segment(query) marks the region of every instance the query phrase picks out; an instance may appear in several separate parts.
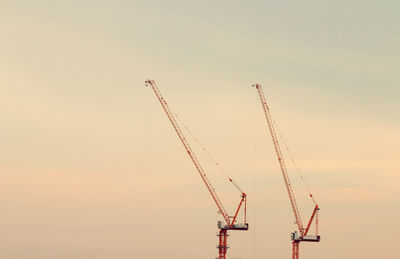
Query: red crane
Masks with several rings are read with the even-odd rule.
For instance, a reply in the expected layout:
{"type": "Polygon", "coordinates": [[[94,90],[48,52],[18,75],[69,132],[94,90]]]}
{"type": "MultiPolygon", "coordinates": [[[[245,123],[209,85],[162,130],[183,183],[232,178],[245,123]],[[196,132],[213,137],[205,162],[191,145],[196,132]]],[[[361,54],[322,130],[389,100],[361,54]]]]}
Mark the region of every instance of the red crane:
{"type": "Polygon", "coordinates": [[[241,199],[234,215],[235,216],[229,216],[211,183],[205,173],[197,158],[191,148],[187,140],[181,130],[175,118],[176,117],[171,111],[161,93],[153,80],[149,80],[145,81],[145,86],[151,86],[165,112],[187,152],[212,197],[218,208],[218,212],[222,215],[225,221],[225,225],[220,221],[218,221],[218,227],[220,231],[218,235],[219,239],[219,243],[218,247],[219,253],[219,259],[226,259],[226,253],[228,248],[227,243],[227,230],[248,230],[248,223],[246,223],[246,198],[247,196],[232,179],[228,177],[229,181],[240,191],[241,195],[241,199]],[[236,223],[237,217],[241,208],[244,203],[244,223],[236,223]]]}
{"type": "Polygon", "coordinates": [[[297,231],[293,232],[291,236],[292,240],[292,259],[299,259],[299,245],[301,241],[310,242],[320,242],[320,237],[318,234],[318,217],[319,207],[316,201],[310,192],[310,196],[313,201],[315,206],[306,228],[304,228],[296,202],[292,187],[289,179],[285,163],[283,159],[282,153],[270,113],[270,110],[267,104],[262,88],[261,84],[256,84],[252,85],[257,89],[267,122],[272,139],[279,163],[286,187],[291,205],[295,217],[295,221],[298,227],[299,233],[297,231]],[[316,219],[315,223],[316,229],[315,235],[308,235],[309,230],[314,218],[316,219]]]}

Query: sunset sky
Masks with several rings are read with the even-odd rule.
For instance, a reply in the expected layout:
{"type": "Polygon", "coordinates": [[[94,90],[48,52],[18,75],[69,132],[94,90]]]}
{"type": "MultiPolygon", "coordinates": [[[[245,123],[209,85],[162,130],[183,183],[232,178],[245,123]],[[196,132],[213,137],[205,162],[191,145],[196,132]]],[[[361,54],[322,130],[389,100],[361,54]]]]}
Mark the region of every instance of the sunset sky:
{"type": "MultiPolygon", "coordinates": [[[[217,254],[217,221],[222,218],[151,89],[143,85],[145,80],[153,78],[169,104],[207,149],[248,195],[248,221],[251,228],[246,232],[230,232],[228,258],[257,259],[265,258],[288,259],[291,255],[290,233],[297,229],[257,92],[251,85],[256,82],[262,84],[273,116],[303,175],[320,205],[320,226],[321,242],[300,244],[300,259],[399,259],[398,238],[400,231],[400,28],[400,1],[172,1],[134,0],[100,1],[0,0],[0,258],[9,259],[139,259],[214,258],[217,254]]],[[[241,196],[187,135],[226,209],[232,214],[241,196]]],[[[303,221],[307,220],[314,206],[287,155],[287,162],[303,221]]]]}

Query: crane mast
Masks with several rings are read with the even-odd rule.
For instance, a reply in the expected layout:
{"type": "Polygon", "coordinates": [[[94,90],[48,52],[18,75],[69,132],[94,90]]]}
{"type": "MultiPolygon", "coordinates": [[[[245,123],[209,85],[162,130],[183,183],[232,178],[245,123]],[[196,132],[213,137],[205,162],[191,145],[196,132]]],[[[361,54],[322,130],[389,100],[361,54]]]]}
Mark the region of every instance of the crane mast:
{"type": "MultiPolygon", "coordinates": [[[[247,195],[241,191],[241,200],[237,209],[234,216],[229,216],[221,201],[212,185],[204,171],[195,154],[192,150],[188,142],[180,128],[173,114],[154,81],[155,80],[146,80],[145,82],[146,86],[151,86],[156,96],[170,121],[178,136],[202,179],[218,208],[219,213],[223,216],[226,224],[222,224],[221,222],[218,222],[218,227],[220,228],[219,239],[219,244],[217,248],[219,249],[219,259],[226,259],[226,252],[228,248],[227,243],[227,230],[248,230],[248,225],[246,222],[246,199],[247,195]],[[245,215],[243,224],[235,224],[238,214],[244,202],[244,211],[245,215]]],[[[229,178],[230,182],[232,182],[240,191],[240,189],[233,180],[229,178]]]]}
{"type": "Polygon", "coordinates": [[[320,237],[318,234],[318,213],[319,209],[318,205],[310,192],[310,196],[314,202],[315,206],[309,221],[306,228],[304,228],[291,184],[289,178],[284,160],[275,129],[273,123],[271,116],[269,107],[268,106],[263,92],[261,84],[255,84],[252,86],[257,89],[266,119],[278,160],[288,194],[292,209],[294,214],[297,227],[299,231],[299,236],[296,232],[292,233],[292,245],[293,243],[292,252],[292,259],[299,259],[299,244],[301,241],[316,242],[320,242],[320,237]],[[307,236],[309,230],[314,219],[316,217],[316,234],[313,236],[307,236]]]}

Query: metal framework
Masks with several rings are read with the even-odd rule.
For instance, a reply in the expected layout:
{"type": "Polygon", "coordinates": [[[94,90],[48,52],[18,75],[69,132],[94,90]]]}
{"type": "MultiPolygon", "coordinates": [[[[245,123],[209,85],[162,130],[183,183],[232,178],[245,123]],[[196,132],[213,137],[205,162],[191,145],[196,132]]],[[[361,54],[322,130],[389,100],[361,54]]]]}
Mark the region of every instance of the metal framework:
{"type": "Polygon", "coordinates": [[[310,192],[310,196],[313,201],[315,206],[306,228],[304,228],[301,219],[292,187],[289,178],[278,139],[277,136],[270,113],[270,110],[267,104],[262,88],[261,84],[256,84],[252,85],[257,89],[263,109],[267,122],[276,153],[289,198],[292,209],[295,217],[295,221],[299,231],[299,233],[296,231],[292,233],[292,259],[299,259],[299,246],[300,242],[304,241],[309,242],[320,242],[320,237],[318,234],[318,217],[319,207],[316,201],[310,192]],[[315,221],[316,231],[315,235],[307,235],[314,218],[316,219],[315,221]]]}
{"type": "Polygon", "coordinates": [[[220,220],[218,223],[218,227],[220,231],[218,235],[219,239],[219,245],[217,246],[219,253],[219,259],[226,259],[226,253],[228,248],[227,244],[228,230],[248,230],[248,224],[246,221],[246,216],[247,196],[237,185],[230,177],[229,181],[234,184],[237,189],[241,191],[241,199],[234,216],[229,216],[221,201],[203,169],[198,160],[195,154],[192,150],[188,142],[180,128],[176,120],[174,115],[170,109],[167,103],[153,80],[146,80],[145,83],[146,86],[151,86],[156,96],[170,121],[178,136],[192,161],[200,176],[217,206],[219,211],[222,215],[224,219],[225,223],[224,225],[220,220]],[[237,217],[242,206],[244,207],[244,223],[236,223],[237,217]]]}

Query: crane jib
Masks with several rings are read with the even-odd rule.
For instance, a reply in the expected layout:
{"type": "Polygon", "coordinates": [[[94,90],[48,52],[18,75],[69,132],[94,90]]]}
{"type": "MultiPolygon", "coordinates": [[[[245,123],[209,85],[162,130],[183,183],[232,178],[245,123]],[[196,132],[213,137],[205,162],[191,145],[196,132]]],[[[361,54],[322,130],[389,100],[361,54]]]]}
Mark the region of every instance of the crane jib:
{"type": "Polygon", "coordinates": [[[191,150],[191,148],[183,134],[177,122],[174,118],[171,111],[161,93],[153,80],[147,80],[145,85],[150,85],[155,93],[172,125],[181,141],[187,152],[194,164],[200,175],[216,204],[218,208],[225,220],[228,225],[230,220],[228,215],[222,203],[217,195],[214,190],[211,184],[207,178],[200,164],[194,154],[191,150]]]}
{"type": "MultiPolygon", "coordinates": [[[[320,242],[320,237],[318,234],[318,214],[319,208],[316,201],[310,191],[310,196],[315,205],[315,207],[306,228],[304,228],[302,223],[297,205],[287,171],[286,167],[273,123],[273,121],[270,114],[270,110],[267,104],[260,84],[256,84],[252,85],[257,89],[268,126],[277,156],[280,167],[288,194],[291,205],[296,221],[297,226],[299,230],[300,236],[298,236],[297,232],[292,233],[292,259],[299,259],[299,244],[301,241],[314,242],[320,242]],[[316,234],[311,236],[307,235],[314,218],[315,220],[316,234]]],[[[307,189],[308,189],[303,178],[302,179],[307,189]]],[[[293,163],[294,161],[292,156],[293,163]]]]}
{"type": "MultiPolygon", "coordinates": [[[[210,182],[205,173],[198,160],[181,130],[174,116],[153,80],[148,80],[144,83],[151,86],[158,99],[177,134],[201,177],[218,208],[218,212],[222,214],[226,224],[222,225],[219,221],[218,225],[220,229],[219,238],[219,244],[217,248],[219,249],[219,259],[226,259],[226,250],[228,249],[227,242],[227,230],[248,230],[248,225],[246,222],[246,194],[234,183],[235,187],[241,191],[241,200],[237,209],[234,217],[230,217],[227,212],[210,182]],[[244,202],[244,224],[235,224],[238,213],[241,208],[244,202]]],[[[233,181],[230,179],[231,183],[233,181]]]]}

